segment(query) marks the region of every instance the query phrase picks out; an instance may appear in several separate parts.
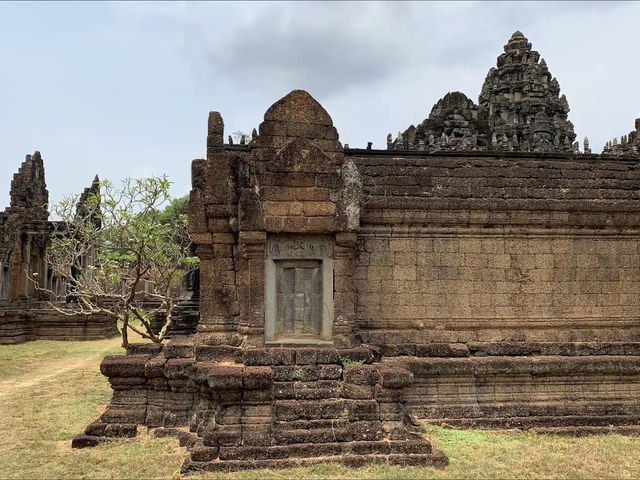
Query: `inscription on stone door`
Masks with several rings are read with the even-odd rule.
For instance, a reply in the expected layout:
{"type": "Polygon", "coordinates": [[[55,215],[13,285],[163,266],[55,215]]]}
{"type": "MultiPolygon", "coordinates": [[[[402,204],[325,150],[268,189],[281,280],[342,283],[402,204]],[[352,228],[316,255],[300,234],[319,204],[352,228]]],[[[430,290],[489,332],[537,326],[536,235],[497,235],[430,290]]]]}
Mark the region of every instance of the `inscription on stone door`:
{"type": "Polygon", "coordinates": [[[291,337],[319,336],[322,318],[322,278],[321,261],[317,260],[276,261],[276,338],[291,337]]]}
{"type": "Polygon", "coordinates": [[[267,254],[265,290],[265,341],[276,343],[321,343],[331,341],[333,321],[333,241],[331,237],[319,235],[274,235],[267,238],[267,254]]]}

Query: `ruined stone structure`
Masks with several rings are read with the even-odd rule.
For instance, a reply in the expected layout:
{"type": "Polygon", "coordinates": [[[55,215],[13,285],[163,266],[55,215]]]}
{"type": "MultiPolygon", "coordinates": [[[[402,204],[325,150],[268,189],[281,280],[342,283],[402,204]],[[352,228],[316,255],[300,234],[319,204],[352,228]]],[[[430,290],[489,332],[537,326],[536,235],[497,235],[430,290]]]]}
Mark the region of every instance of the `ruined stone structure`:
{"type": "MultiPolygon", "coordinates": [[[[411,133],[425,148],[349,149],[341,145],[329,114],[305,91],[295,90],[270,107],[248,145],[224,145],[223,117],[210,113],[206,159],[193,161],[189,221],[201,262],[200,321],[196,335],[176,337],[166,345],[130,345],[126,355],[106,357],[101,366],[115,393],[105,413],[73,442],[78,448],[119,436],[135,436],[137,425],[153,427],[157,435],[176,434],[189,452],[182,471],[280,467],[335,460],[358,466],[375,462],[444,465],[447,459],[423,437],[416,419],[461,426],[533,428],[552,432],[640,431],[640,175],[639,159],[575,153],[575,149],[553,149],[558,132],[574,141],[562,101],[545,110],[510,96],[498,98],[502,65],[536,65],[537,79],[547,72],[518,33],[511,40],[482,98],[502,108],[485,115],[460,93],[445,97],[425,124],[411,133]],[[515,151],[491,140],[498,127],[541,151],[515,151]],[[440,138],[438,127],[463,150],[430,152],[425,138],[440,138]],[[484,121],[491,125],[491,136],[464,141],[484,121]],[[544,115],[551,131],[537,129],[544,115]],[[506,111],[508,123],[498,121],[506,111]]],[[[548,90],[556,96],[552,80],[546,76],[548,90]]]]}
{"type": "Polygon", "coordinates": [[[630,132],[627,136],[623,135],[618,143],[617,137],[607,143],[604,148],[602,153],[605,154],[620,156],[631,156],[640,157],[640,118],[635,120],[635,130],[630,132]]]}
{"type": "Polygon", "coordinates": [[[56,312],[48,306],[46,297],[30,279],[35,273],[46,289],[55,292],[64,292],[64,280],[56,276],[48,266],[46,252],[54,226],[48,219],[48,192],[46,188],[43,161],[38,151],[32,155],[28,155],[11,182],[10,206],[0,213],[0,344],[15,343],[38,339],[72,340],[105,338],[119,334],[113,319],[101,315],[83,316],[66,316],[56,312]]]}
{"type": "Polygon", "coordinates": [[[481,127],[477,106],[460,91],[447,94],[435,104],[428,118],[417,127],[411,126],[393,142],[388,137],[388,147],[398,149],[416,149],[420,151],[453,151],[457,150],[474,151],[488,148],[487,136],[485,132],[486,128],[481,127]]]}
{"type": "Polygon", "coordinates": [[[101,418],[73,441],[76,447],[90,445],[105,438],[135,435],[138,423],[156,428],[156,434],[177,433],[190,452],[183,471],[277,467],[333,461],[356,465],[374,462],[444,465],[447,457],[432,448],[406,406],[404,395],[414,376],[404,367],[380,363],[379,347],[363,345],[358,330],[356,280],[359,220],[362,204],[362,180],[355,162],[346,156],[329,114],[305,91],[295,91],[271,106],[249,146],[223,145],[223,120],[217,112],[210,113],[206,160],[194,160],[192,167],[193,186],[189,213],[192,236],[200,258],[200,320],[196,336],[176,337],[167,345],[131,345],[126,356],[106,357],[101,368],[114,387],[114,398],[101,418]],[[189,432],[171,429],[189,425],[189,432]]]}
{"type": "Polygon", "coordinates": [[[569,106],[565,95],[561,95],[558,81],[550,73],[545,62],[520,31],[516,31],[504,47],[504,53],[497,58],[497,67],[489,69],[477,105],[460,92],[449,93],[435,104],[429,116],[417,127],[411,126],[394,141],[388,137],[388,148],[399,149],[413,149],[421,151],[524,151],[547,152],[578,151],[572,124],[568,119],[569,106]]]}

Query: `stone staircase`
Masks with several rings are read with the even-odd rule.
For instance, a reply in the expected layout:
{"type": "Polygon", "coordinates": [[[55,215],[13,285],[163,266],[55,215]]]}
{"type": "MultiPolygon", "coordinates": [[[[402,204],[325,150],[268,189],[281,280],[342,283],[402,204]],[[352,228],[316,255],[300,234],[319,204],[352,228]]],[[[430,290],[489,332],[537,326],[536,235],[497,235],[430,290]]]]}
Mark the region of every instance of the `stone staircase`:
{"type": "Polygon", "coordinates": [[[194,342],[194,337],[175,337],[166,345],[130,345],[125,356],[105,357],[100,368],[114,389],[114,395],[104,414],[73,440],[73,447],[87,447],[113,438],[136,436],[138,424],[148,426],[159,436],[176,435],[189,452],[182,468],[183,473],[202,471],[225,471],[255,468],[278,468],[326,462],[339,462],[354,466],[376,463],[443,466],[449,462],[444,453],[432,448],[415,419],[409,414],[404,396],[413,379],[413,374],[404,368],[381,363],[377,348],[363,347],[339,350],[333,347],[277,347],[257,349],[242,349],[233,337],[224,345],[212,344],[203,336],[194,342]]]}
{"type": "Polygon", "coordinates": [[[371,352],[364,349],[339,352],[332,348],[276,348],[244,351],[244,367],[222,367],[216,364],[198,364],[196,378],[202,397],[208,394],[210,401],[200,402],[191,429],[195,436],[182,472],[230,470],[252,468],[278,468],[334,461],[354,466],[377,463],[444,466],[447,462],[445,455],[433,449],[401,405],[400,391],[412,380],[411,374],[407,370],[389,368],[381,369],[376,365],[359,364],[363,358],[373,358],[371,352]],[[360,358],[354,364],[349,356],[360,358]],[[225,383],[224,395],[220,388],[225,383]]]}

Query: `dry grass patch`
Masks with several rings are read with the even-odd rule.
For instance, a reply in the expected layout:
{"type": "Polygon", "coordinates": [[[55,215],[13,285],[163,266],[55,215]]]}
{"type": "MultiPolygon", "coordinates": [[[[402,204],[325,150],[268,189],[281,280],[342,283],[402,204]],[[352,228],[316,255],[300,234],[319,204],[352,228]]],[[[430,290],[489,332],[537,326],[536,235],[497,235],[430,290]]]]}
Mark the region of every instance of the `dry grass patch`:
{"type": "MultiPolygon", "coordinates": [[[[156,439],[143,432],[136,439],[123,439],[88,449],[74,450],[70,449],[71,439],[102,412],[111,397],[111,390],[107,381],[99,372],[99,363],[104,355],[122,353],[119,338],[107,340],[83,342],[36,341],[16,346],[0,346],[0,478],[177,478],[186,453],[173,438],[156,439]]],[[[432,468],[375,466],[353,469],[337,464],[324,464],[311,467],[274,471],[250,471],[221,474],[195,475],[191,478],[248,479],[268,478],[273,479],[303,478],[358,479],[545,478],[563,479],[584,478],[640,478],[640,438],[615,434],[582,438],[550,436],[521,432],[490,432],[474,430],[457,430],[427,426],[427,436],[450,457],[450,466],[441,470],[432,468]]]]}
{"type": "Polygon", "coordinates": [[[0,478],[154,478],[179,476],[179,468],[185,454],[174,439],[157,439],[144,434],[135,439],[123,439],[91,449],[71,450],[71,439],[83,431],[86,425],[97,418],[111,398],[111,389],[106,378],[99,373],[99,364],[104,355],[123,353],[119,338],[86,342],[68,342],[38,341],[15,346],[0,347],[0,459],[0,478]]]}

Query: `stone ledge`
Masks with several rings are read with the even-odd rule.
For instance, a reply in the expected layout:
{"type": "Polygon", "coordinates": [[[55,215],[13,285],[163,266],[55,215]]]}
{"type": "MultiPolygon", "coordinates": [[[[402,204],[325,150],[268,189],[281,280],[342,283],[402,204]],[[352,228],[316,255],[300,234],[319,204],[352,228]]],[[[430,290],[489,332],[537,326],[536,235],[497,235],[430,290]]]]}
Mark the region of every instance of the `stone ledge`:
{"type": "Polygon", "coordinates": [[[530,417],[462,418],[443,418],[426,420],[427,424],[439,425],[444,427],[486,429],[490,430],[499,429],[513,429],[528,430],[540,433],[551,433],[579,435],[584,435],[613,432],[626,434],[627,430],[631,434],[640,434],[640,415],[591,415],[542,416],[538,415],[530,417]]]}
{"type": "Polygon", "coordinates": [[[447,343],[443,342],[421,343],[399,343],[382,345],[381,350],[385,357],[411,356],[420,357],[434,357],[449,358],[453,357],[498,356],[598,356],[606,355],[611,356],[640,356],[640,342],[550,342],[528,341],[500,341],[496,342],[471,342],[447,343]]]}
{"type": "Polygon", "coordinates": [[[301,467],[330,462],[338,462],[354,468],[375,464],[384,464],[404,466],[428,466],[443,468],[449,464],[446,455],[438,450],[433,453],[425,454],[391,454],[387,455],[381,454],[364,455],[348,454],[332,455],[304,458],[271,459],[257,460],[233,460],[205,462],[196,462],[188,458],[183,464],[181,470],[183,474],[202,472],[234,471],[252,469],[276,469],[301,467]]]}
{"type": "Polygon", "coordinates": [[[445,358],[396,357],[391,359],[385,359],[385,363],[405,368],[417,376],[454,375],[479,375],[532,373],[539,374],[609,373],[618,375],[627,374],[640,374],[640,356],[624,356],[603,355],[595,357],[578,356],[574,357],[550,356],[526,357],[514,356],[510,357],[502,356],[489,357],[445,358]]]}

